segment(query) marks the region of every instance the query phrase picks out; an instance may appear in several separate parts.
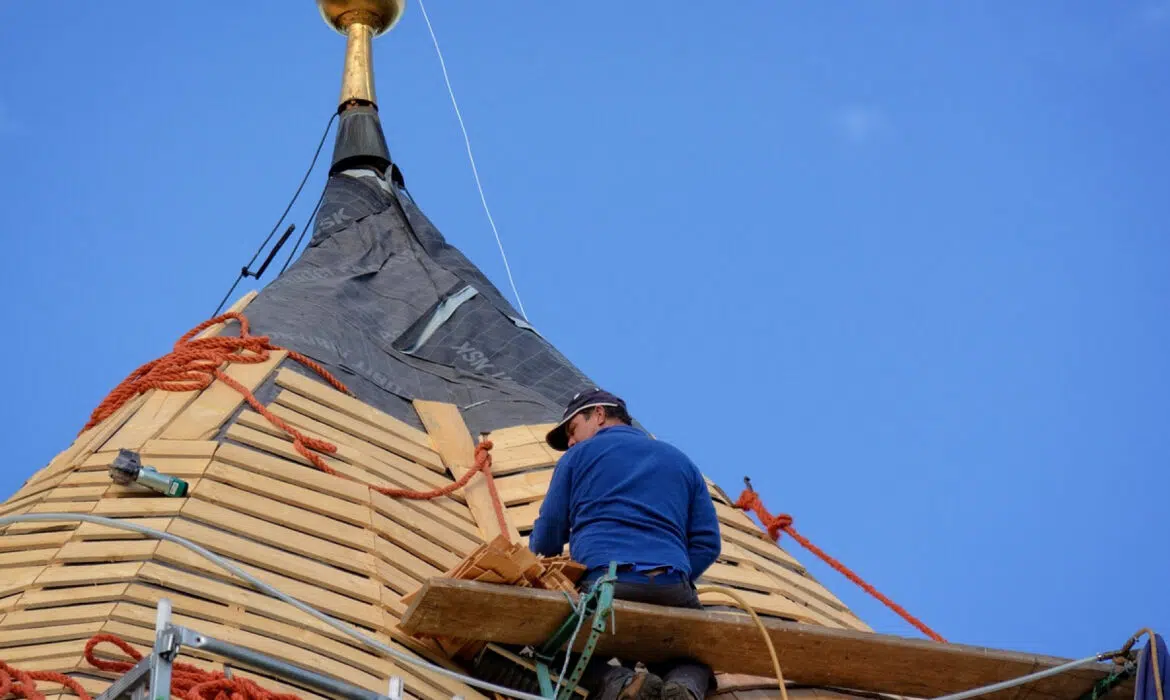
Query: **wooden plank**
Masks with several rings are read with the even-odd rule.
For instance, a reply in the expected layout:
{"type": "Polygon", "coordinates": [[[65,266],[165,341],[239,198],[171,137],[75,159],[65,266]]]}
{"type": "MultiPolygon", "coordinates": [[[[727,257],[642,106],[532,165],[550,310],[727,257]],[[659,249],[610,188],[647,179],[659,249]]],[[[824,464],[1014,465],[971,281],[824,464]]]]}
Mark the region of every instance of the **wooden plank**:
{"type": "MultiPolygon", "coordinates": [[[[380,589],[375,583],[364,576],[355,575],[312,559],[291,553],[282,548],[268,546],[253,542],[217,529],[184,520],[178,519],[168,529],[169,533],[182,537],[237,561],[247,563],[367,602],[376,603],[380,598],[380,589]]],[[[373,568],[367,564],[362,564],[368,570],[373,568]]]]}
{"type": "Polygon", "coordinates": [[[76,585],[88,585],[132,581],[141,566],[141,562],[125,562],[119,563],[73,566],[51,567],[42,570],[41,574],[36,578],[35,583],[40,586],[46,587],[76,585]]]}
{"type": "Polygon", "coordinates": [[[412,441],[426,447],[431,447],[431,441],[427,433],[368,405],[355,398],[344,394],[323,383],[288,369],[283,369],[277,372],[276,381],[277,385],[296,392],[319,403],[337,410],[355,419],[412,441]]]}
{"type": "Polygon", "coordinates": [[[134,498],[115,498],[103,499],[95,504],[92,510],[93,514],[113,518],[142,517],[175,516],[180,512],[188,498],[175,498],[159,495],[134,498]]]}
{"type": "MultiPolygon", "coordinates": [[[[135,540],[154,539],[144,534],[95,523],[87,522],[81,524],[72,534],[74,539],[81,541],[98,540],[104,541],[117,540],[135,540]]],[[[173,519],[165,518],[119,518],[119,520],[154,529],[164,531],[173,519]]]]}
{"type": "Polygon", "coordinates": [[[72,535],[68,532],[51,532],[47,533],[40,533],[17,535],[5,535],[0,538],[0,552],[9,552],[51,547],[58,547],[70,539],[72,535]]]}
{"type": "MultiPolygon", "coordinates": [[[[386,467],[380,475],[340,460],[326,457],[324,462],[342,476],[336,478],[348,478],[360,484],[428,491],[431,487],[398,470],[386,467]]],[[[294,450],[290,441],[237,423],[229,428],[226,434],[228,438],[313,468],[305,459],[294,450]]],[[[413,502],[419,510],[434,517],[443,517],[448,523],[475,538],[479,538],[479,532],[471,518],[467,506],[447,497],[431,500],[413,502]],[[432,513],[435,509],[446,510],[447,516],[432,513]],[[465,525],[457,524],[454,520],[463,520],[465,525]]]]}
{"type": "Polygon", "coordinates": [[[350,502],[315,490],[295,485],[255,473],[241,468],[218,462],[213,462],[204,477],[253,494],[294,506],[360,527],[368,527],[371,523],[369,506],[356,506],[350,502]]]}
{"type": "Polygon", "coordinates": [[[762,539],[758,537],[733,528],[721,528],[721,534],[724,541],[734,543],[767,559],[780,564],[800,574],[805,573],[805,568],[795,558],[769,539],[762,539]]]}
{"type": "Polygon", "coordinates": [[[544,469],[525,472],[496,479],[497,488],[501,498],[507,506],[512,506],[542,500],[546,495],[554,469],[544,469]]]}
{"type": "MultiPolygon", "coordinates": [[[[459,411],[455,405],[430,401],[416,400],[413,404],[447,467],[456,479],[462,478],[474,465],[474,443],[459,411]]],[[[495,511],[491,494],[482,476],[477,476],[468,483],[464,490],[467,503],[485,541],[491,541],[501,534],[506,534],[514,543],[519,540],[519,533],[515,525],[508,521],[505,513],[506,532],[502,533],[495,511]]]]}
{"type": "Polygon", "coordinates": [[[0,577],[0,597],[22,592],[28,587],[32,585],[36,578],[45,570],[43,566],[32,566],[23,568],[5,569],[0,577]]]}
{"type": "Polygon", "coordinates": [[[104,621],[108,618],[114,607],[115,602],[107,602],[82,605],[70,605],[63,607],[32,610],[23,610],[10,613],[6,616],[0,628],[41,627],[99,621],[104,621]]]}
{"type": "Polygon", "coordinates": [[[327,494],[358,504],[365,505],[369,503],[369,489],[367,485],[321,472],[311,466],[277,457],[266,453],[225,442],[216,454],[215,461],[232,465],[292,484],[303,486],[316,492],[327,494]]]}
{"type": "MultiPolygon", "coordinates": [[[[765,619],[765,624],[789,683],[846,688],[916,697],[935,697],[1017,677],[1065,663],[1066,659],[785,622],[765,619]]],[[[597,653],[651,662],[682,655],[700,659],[719,671],[764,675],[772,674],[770,658],[750,617],[742,614],[682,609],[615,601],[614,608],[620,634],[601,636],[597,653]]],[[[428,582],[410,606],[400,626],[410,633],[443,634],[514,644],[538,644],[549,638],[570,611],[570,604],[557,592],[436,578],[428,582]]],[[[1062,700],[1080,695],[1114,669],[1110,664],[1098,664],[1030,684],[1026,689],[1029,699],[1062,700]]],[[[1002,700],[1019,697],[1019,688],[984,697],[1002,700]]],[[[1119,692],[1133,693],[1132,681],[1119,692]]]]}
{"type": "Polygon", "coordinates": [[[96,563],[146,560],[151,558],[158,544],[157,540],[143,539],[144,540],[110,542],[104,541],[76,541],[67,543],[61,548],[56,557],[58,561],[71,564],[80,563],[96,563]]]}
{"type": "Polygon", "coordinates": [[[41,495],[58,486],[63,484],[69,475],[63,474],[52,478],[24,484],[5,501],[1,502],[6,506],[10,505],[19,501],[23,501],[30,504],[36,496],[41,495]]]}
{"type": "Polygon", "coordinates": [[[103,496],[108,487],[108,483],[104,485],[80,486],[64,486],[56,488],[44,495],[43,502],[91,501],[95,501],[103,496]]]}
{"type": "Polygon", "coordinates": [[[99,471],[79,470],[66,475],[60,482],[60,486],[81,486],[110,485],[112,481],[107,471],[99,471]]]}
{"type": "Polygon", "coordinates": [[[539,500],[527,503],[508,507],[507,511],[510,519],[515,523],[519,530],[524,531],[532,529],[539,515],[540,508],[543,502],[543,498],[539,500]]]}
{"type": "Polygon", "coordinates": [[[360,574],[371,571],[369,554],[374,548],[375,534],[363,530],[357,531],[363,539],[361,547],[349,548],[285,526],[260,517],[253,517],[216,504],[233,505],[229,502],[190,499],[183,511],[184,516],[216,528],[243,535],[258,542],[360,574]]]}
{"type": "Polygon", "coordinates": [[[211,457],[221,444],[213,440],[203,440],[181,439],[177,440],[161,439],[155,439],[146,442],[141,451],[142,457],[211,457]]]}
{"type": "Polygon", "coordinates": [[[453,552],[461,558],[466,556],[481,544],[478,539],[478,532],[470,533],[458,523],[454,523],[444,518],[429,517],[435,512],[420,508],[421,502],[404,499],[395,499],[376,492],[371,492],[371,504],[377,512],[413,530],[423,536],[453,552]]]}
{"type": "MultiPolygon", "coordinates": [[[[395,544],[384,539],[378,539],[376,551],[379,557],[399,570],[415,578],[418,583],[435,576],[442,576],[443,570],[420,559],[413,554],[395,544]]],[[[386,583],[392,583],[388,579],[386,583]]]]}
{"type": "Polygon", "coordinates": [[[148,398],[132,419],[129,421],[102,446],[107,450],[128,449],[139,450],[145,442],[156,437],[184,410],[200,395],[199,391],[172,392],[157,390],[151,390],[143,394],[148,398]]]}
{"type": "MultiPolygon", "coordinates": [[[[5,648],[3,652],[3,660],[13,666],[22,667],[38,659],[55,658],[66,656],[78,655],[84,648],[84,643],[74,640],[70,641],[39,644],[34,644],[5,648]]],[[[68,698],[74,698],[70,694],[68,698]]]]}
{"type": "Polygon", "coordinates": [[[169,597],[188,614],[204,617],[190,601],[208,600],[229,610],[241,609],[279,621],[312,629],[343,641],[350,638],[343,633],[286,603],[256,591],[154,563],[143,566],[139,579],[155,584],[159,587],[148,587],[133,583],[126,592],[125,599],[154,606],[161,597],[169,597]],[[175,592],[189,593],[189,597],[175,592]]]}
{"type": "Polygon", "coordinates": [[[374,537],[368,530],[346,524],[333,518],[321,515],[210,480],[203,480],[191,493],[192,497],[188,501],[202,500],[214,504],[218,504],[244,514],[289,528],[360,551],[371,551],[374,537]]]}
{"type": "Polygon", "coordinates": [[[129,584],[125,583],[112,583],[99,585],[88,585],[70,588],[58,588],[37,590],[25,592],[18,603],[22,608],[29,609],[113,601],[119,600],[129,584]]]}
{"type": "Polygon", "coordinates": [[[784,565],[750,551],[724,539],[719,558],[742,565],[752,566],[767,576],[773,577],[781,588],[786,588],[799,597],[811,596],[832,608],[845,612],[849,609],[811,575],[796,572],[784,565]]]}
{"type": "MultiPolygon", "coordinates": [[[[755,609],[758,614],[774,616],[797,622],[822,625],[835,628],[847,627],[844,623],[828,616],[821,612],[808,606],[791,600],[779,594],[773,594],[744,590],[735,591],[755,609]]],[[[706,606],[722,606],[735,605],[727,597],[714,593],[700,593],[700,601],[706,606]]]]}
{"type": "MultiPolygon", "coordinates": [[[[384,588],[388,587],[401,596],[413,592],[419,588],[423,579],[410,576],[399,567],[387,561],[385,557],[396,556],[390,551],[395,547],[388,543],[384,543],[381,548],[380,556],[375,562],[375,577],[384,584],[384,588]]],[[[403,557],[409,553],[398,550],[403,557]]]]}
{"type": "MultiPolygon", "coordinates": [[[[238,564],[242,569],[264,582],[298,599],[331,615],[362,625],[368,625],[377,618],[378,610],[376,606],[294,579],[246,564],[238,564]]],[[[235,582],[250,589],[250,585],[182,546],[169,542],[161,542],[156,554],[157,561],[181,567],[220,579],[235,582]]],[[[161,585],[167,585],[165,577],[161,585]]]]}
{"type": "Polygon", "coordinates": [[[0,648],[25,645],[35,643],[48,643],[87,638],[98,632],[102,626],[103,622],[87,622],[75,624],[65,624],[37,627],[7,628],[0,630],[0,648]]]}
{"type": "Polygon", "coordinates": [[[521,425],[493,430],[489,435],[497,450],[507,450],[517,447],[522,447],[535,444],[544,444],[544,436],[555,424],[550,423],[541,425],[521,425]]]}
{"type": "MultiPolygon", "coordinates": [[[[80,653],[81,647],[75,644],[75,648],[69,652],[45,658],[32,659],[19,664],[20,669],[27,672],[38,671],[54,671],[67,673],[76,671],[84,662],[84,655],[80,653]]],[[[48,685],[38,684],[37,692],[42,693],[47,698],[52,696],[54,690],[61,690],[57,684],[45,681],[48,685]]],[[[73,698],[72,693],[68,693],[67,697],[73,698]]]]}
{"type": "Polygon", "coordinates": [[[498,441],[497,434],[501,431],[495,431],[489,437],[493,443],[493,473],[499,476],[526,471],[537,468],[546,468],[556,464],[561,454],[555,451],[542,441],[510,446],[502,446],[498,441]]]}
{"type": "MultiPolygon", "coordinates": [[[[409,477],[430,488],[447,486],[452,480],[436,455],[435,460],[441,466],[432,468],[392,452],[307,416],[286,406],[276,404],[270,408],[272,414],[291,424],[303,433],[333,443],[337,448],[334,457],[378,474],[385,474],[390,467],[389,474],[409,477]]],[[[262,424],[256,414],[241,415],[241,424],[284,438],[285,434],[265,419],[262,424]]]]}
{"type": "Polygon", "coordinates": [[[441,571],[451,569],[458,565],[463,558],[425,538],[403,525],[379,514],[375,514],[373,528],[380,536],[401,547],[417,557],[433,565],[441,571]]]}
{"type": "Polygon", "coordinates": [[[326,406],[292,391],[285,390],[279,393],[274,400],[276,404],[286,407],[326,425],[350,434],[364,442],[370,443],[413,462],[420,464],[440,474],[446,474],[446,469],[438,453],[428,445],[420,444],[414,440],[408,439],[361,421],[356,421],[344,413],[326,406]]]}
{"type": "MultiPolygon", "coordinates": [[[[220,427],[245,401],[245,396],[218,379],[199,394],[197,398],[160,433],[159,438],[166,440],[205,440],[213,436],[220,427]]],[[[287,356],[287,350],[271,351],[269,358],[265,362],[252,364],[228,363],[224,373],[251,391],[255,390],[276,368],[287,356]]]]}
{"type": "MultiPolygon", "coordinates": [[[[285,407],[276,406],[271,413],[293,426],[306,436],[333,443],[337,450],[328,458],[358,467],[371,474],[382,477],[416,490],[427,490],[448,485],[452,480],[445,471],[441,474],[430,470],[416,463],[367,443],[362,443],[336,429],[313,420],[285,407]]],[[[291,438],[282,430],[263,417],[248,410],[239,416],[234,427],[242,426],[256,430],[287,442],[291,447],[291,438]]],[[[455,493],[450,497],[458,500],[462,498],[461,494],[455,493]]]]}
{"type": "MultiPolygon", "coordinates": [[[[42,548],[38,549],[0,553],[0,569],[45,565],[52,561],[57,552],[57,548],[42,548]]],[[[0,571],[0,576],[4,575],[3,571],[0,571]]]]}
{"type": "Polygon", "coordinates": [[[76,528],[78,524],[76,521],[50,521],[48,522],[20,522],[9,525],[3,534],[6,536],[22,534],[43,533],[72,530],[76,528]]]}

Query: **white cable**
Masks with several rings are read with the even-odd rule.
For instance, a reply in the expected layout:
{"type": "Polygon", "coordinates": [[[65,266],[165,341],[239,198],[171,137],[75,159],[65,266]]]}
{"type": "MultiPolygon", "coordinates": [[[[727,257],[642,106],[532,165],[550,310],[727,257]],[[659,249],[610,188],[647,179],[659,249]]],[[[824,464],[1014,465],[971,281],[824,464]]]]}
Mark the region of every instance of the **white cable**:
{"type": "Polygon", "coordinates": [[[1103,661],[1107,658],[1107,653],[1103,653],[1070,662],[1038,672],[1021,677],[957,693],[937,697],[933,700],[965,700],[1000,691],[1073,670],[1079,667],[1088,665],[1092,663],[1103,661]]]}
{"type": "Polygon", "coordinates": [[[419,0],[419,6],[431,37],[440,65],[444,79],[464,140],[470,164],[483,207],[499,248],[509,282],[518,305],[519,310],[525,321],[529,321],[517,289],[504,248],[500,235],[489,208],[473,154],[467,130],[455,96],[441,50],[423,1],[419,0]]]}
{"type": "Polygon", "coordinates": [[[393,648],[364,634],[344,623],[286,594],[257,578],[233,563],[184,538],[130,522],[84,514],[58,513],[42,513],[6,516],[0,517],[0,527],[19,522],[56,521],[83,521],[136,532],[181,545],[246,581],[258,590],[285,602],[375,649],[403,662],[458,680],[468,685],[524,700],[545,700],[542,696],[526,693],[480,680],[445,668],[393,648]]]}

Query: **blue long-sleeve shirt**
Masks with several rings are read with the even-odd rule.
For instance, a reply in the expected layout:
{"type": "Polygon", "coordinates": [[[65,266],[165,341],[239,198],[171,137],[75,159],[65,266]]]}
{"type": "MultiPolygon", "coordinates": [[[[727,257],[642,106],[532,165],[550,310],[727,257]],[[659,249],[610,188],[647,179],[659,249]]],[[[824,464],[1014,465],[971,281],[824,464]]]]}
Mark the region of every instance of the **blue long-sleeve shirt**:
{"type": "Polygon", "coordinates": [[[719,557],[721,542],[719,524],[704,477],[692,462],[682,451],[631,426],[605,427],[590,438],[571,447],[558,462],[528,544],[534,553],[548,556],[560,554],[568,541],[572,558],[590,569],[607,566],[611,560],[648,567],[669,566],[695,580],[719,557]]]}

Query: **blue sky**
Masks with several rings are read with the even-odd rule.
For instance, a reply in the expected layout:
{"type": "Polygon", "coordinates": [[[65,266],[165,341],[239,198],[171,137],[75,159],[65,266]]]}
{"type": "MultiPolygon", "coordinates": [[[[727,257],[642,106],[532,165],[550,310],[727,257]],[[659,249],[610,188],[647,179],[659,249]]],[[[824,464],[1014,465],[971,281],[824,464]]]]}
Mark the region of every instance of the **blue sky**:
{"type": "MultiPolygon", "coordinates": [[[[433,1],[429,4],[523,301],[534,325],[602,385],[625,396],[637,418],[685,450],[733,496],[749,474],[771,508],[792,513],[799,529],[952,640],[1072,657],[1112,648],[1143,624],[1170,631],[1165,508],[1170,485],[1170,332],[1167,327],[1170,196],[1170,4],[1160,1],[988,3],[553,3],[433,1]]],[[[5,248],[0,277],[10,337],[0,348],[8,397],[0,411],[9,436],[0,485],[5,496],[68,443],[91,409],[132,368],[165,352],[179,335],[208,315],[287,201],[337,100],[343,40],[324,27],[310,2],[149,3],[125,1],[115,11],[77,2],[45,32],[46,10],[25,2],[0,4],[0,228],[5,248]]],[[[452,241],[506,290],[503,266],[483,213],[426,28],[414,3],[399,27],[375,45],[380,106],[390,145],[418,202],[452,241]]],[[[877,630],[910,634],[909,627],[803,552],[793,552],[877,630]]],[[[317,172],[292,217],[301,225],[323,181],[317,172]]]]}

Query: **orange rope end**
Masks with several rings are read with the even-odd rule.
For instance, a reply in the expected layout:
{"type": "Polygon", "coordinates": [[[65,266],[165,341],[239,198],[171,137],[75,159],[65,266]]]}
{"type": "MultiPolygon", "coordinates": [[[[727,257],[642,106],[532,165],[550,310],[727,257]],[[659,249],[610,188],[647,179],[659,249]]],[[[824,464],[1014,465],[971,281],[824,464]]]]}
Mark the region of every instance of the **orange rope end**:
{"type": "Polygon", "coordinates": [[[794,529],[792,516],[787,514],[771,515],[764,506],[758,494],[750,486],[741,493],[734,506],[742,510],[753,512],[767,531],[773,541],[778,542],[781,533],[787,533],[803,546],[826,563],[884,604],[932,640],[942,643],[947,641],[899,605],[880,592],[850,569],[833,557],[822,550],[794,529]]]}
{"type": "Polygon", "coordinates": [[[79,683],[71,677],[61,673],[50,671],[37,671],[27,672],[0,662],[0,698],[6,698],[10,695],[16,698],[24,698],[28,700],[45,700],[45,696],[37,687],[37,681],[43,681],[55,683],[69,689],[82,700],[91,700],[91,697],[79,683]]]}

